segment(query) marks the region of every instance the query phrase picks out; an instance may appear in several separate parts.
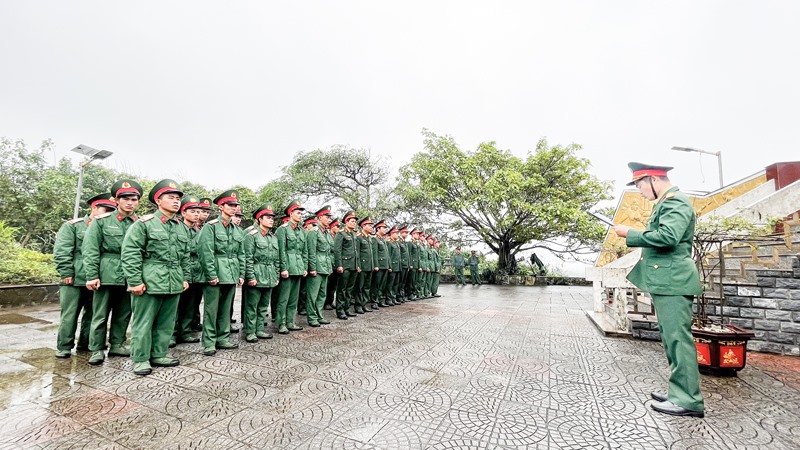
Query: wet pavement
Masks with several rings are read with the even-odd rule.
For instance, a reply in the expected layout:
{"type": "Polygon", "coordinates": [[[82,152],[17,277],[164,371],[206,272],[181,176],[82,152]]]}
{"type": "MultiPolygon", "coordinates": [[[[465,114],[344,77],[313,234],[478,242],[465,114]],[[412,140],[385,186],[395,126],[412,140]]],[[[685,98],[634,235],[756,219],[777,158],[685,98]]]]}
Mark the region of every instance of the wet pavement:
{"type": "Polygon", "coordinates": [[[419,301],[315,328],[252,344],[240,340],[240,348],[203,357],[199,344],[184,344],[171,351],[183,364],[174,368],[155,368],[149,377],[134,376],[129,358],[111,358],[98,368],[87,364],[88,352],[80,352],[67,361],[54,358],[58,313],[57,305],[0,311],[0,449],[11,448],[137,448],[446,449],[783,449],[800,448],[800,394],[796,358],[751,355],[748,367],[733,378],[701,377],[707,408],[704,420],[661,415],[650,409],[650,391],[664,391],[669,372],[659,343],[602,337],[584,315],[591,307],[591,287],[457,287],[450,285],[441,287],[442,298],[419,301]]]}

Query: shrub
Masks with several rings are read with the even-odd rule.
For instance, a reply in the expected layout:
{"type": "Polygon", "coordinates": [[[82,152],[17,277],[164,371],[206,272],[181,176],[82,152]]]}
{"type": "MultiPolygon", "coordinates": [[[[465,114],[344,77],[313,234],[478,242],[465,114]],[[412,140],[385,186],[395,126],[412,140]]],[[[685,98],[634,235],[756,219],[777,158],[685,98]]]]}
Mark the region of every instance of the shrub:
{"type": "Polygon", "coordinates": [[[40,253],[23,247],[15,241],[15,237],[17,230],[0,221],[0,285],[32,284],[56,282],[58,277],[53,260],[52,255],[40,253]]]}

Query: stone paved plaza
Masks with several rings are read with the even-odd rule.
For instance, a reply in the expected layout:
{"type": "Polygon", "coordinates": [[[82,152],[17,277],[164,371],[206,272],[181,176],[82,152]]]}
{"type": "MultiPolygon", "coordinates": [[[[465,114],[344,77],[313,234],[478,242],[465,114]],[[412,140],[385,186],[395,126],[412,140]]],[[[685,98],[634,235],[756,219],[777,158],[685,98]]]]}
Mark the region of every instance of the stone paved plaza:
{"type": "MultiPolygon", "coordinates": [[[[754,361],[735,378],[702,377],[707,409],[705,420],[664,416],[650,409],[649,391],[664,390],[669,371],[659,343],[602,337],[584,315],[591,306],[590,287],[456,287],[448,284],[439,291],[445,296],[389,308],[357,318],[250,344],[241,341],[239,350],[219,351],[215,357],[204,357],[198,344],[181,345],[172,351],[183,363],[177,368],[156,368],[150,377],[134,376],[129,358],[110,358],[100,367],[88,366],[86,351],[66,361],[53,358],[58,317],[57,305],[0,311],[0,448],[59,448],[366,449],[781,449],[800,448],[800,391],[797,384],[780,381],[781,361],[762,370],[754,361]]],[[[793,365],[798,358],[780,357],[793,365]]]]}

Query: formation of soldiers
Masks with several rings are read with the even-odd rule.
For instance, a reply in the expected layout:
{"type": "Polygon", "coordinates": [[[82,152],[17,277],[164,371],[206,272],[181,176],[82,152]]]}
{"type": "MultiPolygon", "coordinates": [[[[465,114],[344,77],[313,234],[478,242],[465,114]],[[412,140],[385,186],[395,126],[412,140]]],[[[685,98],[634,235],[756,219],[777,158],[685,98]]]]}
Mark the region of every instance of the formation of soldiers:
{"type": "Polygon", "coordinates": [[[90,351],[90,365],[101,365],[107,356],[131,357],[136,375],[149,375],[154,367],[172,367],[181,363],[167,353],[169,348],[181,343],[202,343],[203,355],[212,356],[219,350],[238,348],[238,344],[231,339],[234,298],[237,287],[242,287],[241,318],[245,342],[272,339],[270,316],[279,335],[304,330],[297,323],[298,313],[305,315],[311,328],[328,324],[323,311],[335,309],[337,318],[343,320],[411,301],[438,296],[439,276],[442,266],[437,239],[407,225],[389,226],[386,221],[356,216],[356,212],[347,212],[339,222],[327,204],[308,217],[299,201],[291,201],[279,223],[271,205],[264,204],[252,212],[253,225],[245,229],[238,227],[243,217],[236,190],[227,190],[213,199],[184,195],[177,182],[165,178],[150,190],[148,200],[157,206],[156,213],[138,217],[134,214],[144,191],[136,181],[127,179],[115,181],[109,192],[89,198],[90,214],[67,222],[58,231],[53,257],[61,279],[61,313],[56,358],[71,357],[80,318],[81,326],[76,349],[90,351]],[[208,220],[214,206],[219,214],[212,220],[208,220]],[[131,328],[131,340],[126,339],[129,324],[131,328]]]}

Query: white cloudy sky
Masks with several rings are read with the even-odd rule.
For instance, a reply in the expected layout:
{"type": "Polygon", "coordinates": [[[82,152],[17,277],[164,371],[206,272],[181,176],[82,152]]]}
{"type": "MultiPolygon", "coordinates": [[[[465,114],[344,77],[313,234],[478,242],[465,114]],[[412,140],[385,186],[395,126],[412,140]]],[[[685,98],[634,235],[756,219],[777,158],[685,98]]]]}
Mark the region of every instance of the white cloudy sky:
{"type": "Polygon", "coordinates": [[[398,168],[421,148],[421,128],[452,135],[465,150],[490,139],[522,156],[543,136],[553,144],[579,143],[598,177],[616,182],[616,196],[629,176],[625,163],[634,160],[675,165],[673,180],[685,189],[712,190],[717,187],[717,161],[713,156],[669,151],[675,145],[722,152],[726,183],[742,178],[773,162],[799,159],[800,60],[798,56],[800,2],[786,1],[424,1],[291,1],[24,1],[0,0],[0,135],[36,143],[46,138],[54,139],[59,157],[80,143],[115,152],[105,164],[151,177],[187,178],[220,189],[240,182],[255,188],[274,178],[295,152],[340,144],[369,148],[398,168]]]}

